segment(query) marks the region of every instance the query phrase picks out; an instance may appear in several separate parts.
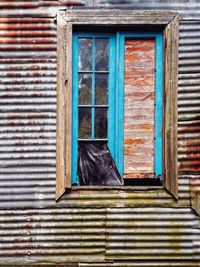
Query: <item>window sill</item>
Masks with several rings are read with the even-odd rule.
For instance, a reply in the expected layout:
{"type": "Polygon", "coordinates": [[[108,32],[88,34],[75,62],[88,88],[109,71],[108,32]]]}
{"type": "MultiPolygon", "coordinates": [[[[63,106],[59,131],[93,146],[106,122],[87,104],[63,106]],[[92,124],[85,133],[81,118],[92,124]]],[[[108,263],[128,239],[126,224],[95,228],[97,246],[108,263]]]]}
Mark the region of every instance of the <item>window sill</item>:
{"type": "Polygon", "coordinates": [[[151,186],[147,185],[149,186],[116,186],[72,186],[71,189],[67,189],[65,190],[74,191],[80,191],[84,190],[89,191],[152,191],[159,190],[163,189],[163,186],[151,186]]]}

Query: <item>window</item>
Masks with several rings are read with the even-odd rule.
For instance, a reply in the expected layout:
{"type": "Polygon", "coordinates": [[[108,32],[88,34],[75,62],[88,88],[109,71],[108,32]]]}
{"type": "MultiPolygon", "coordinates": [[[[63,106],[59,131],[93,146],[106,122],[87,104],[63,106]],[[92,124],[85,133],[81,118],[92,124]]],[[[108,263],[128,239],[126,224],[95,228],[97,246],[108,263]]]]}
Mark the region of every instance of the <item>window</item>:
{"type": "Polygon", "coordinates": [[[115,95],[115,49],[114,36],[109,34],[95,34],[83,33],[81,34],[73,34],[73,72],[72,101],[72,180],[72,184],[79,184],[79,180],[77,176],[78,143],[83,142],[88,142],[92,143],[97,142],[107,142],[112,155],[115,158],[115,122],[115,107],[114,103],[115,95]]]}
{"type": "Polygon", "coordinates": [[[177,179],[177,136],[176,132],[177,118],[176,96],[177,92],[177,81],[178,17],[176,13],[139,12],[114,10],[99,11],[95,10],[74,10],[69,12],[60,12],[58,16],[58,65],[57,98],[57,170],[56,195],[57,199],[62,195],[66,188],[70,188],[72,183],[78,183],[77,176],[77,170],[78,142],[89,142],[104,141],[108,142],[111,153],[121,174],[133,178],[138,173],[126,172],[124,152],[127,125],[126,127],[124,104],[126,97],[124,81],[125,44],[144,40],[148,40],[155,44],[155,88],[154,103],[155,103],[153,124],[154,152],[154,159],[152,176],[156,177],[164,175],[164,185],[176,198],[178,194],[177,179]],[[163,55],[162,35],[159,31],[137,32],[132,32],[132,26],[137,24],[144,25],[156,25],[163,28],[165,45],[164,54],[164,65],[162,61],[163,55]],[[88,27],[94,26],[112,28],[112,32],[104,31],[77,32],[73,29],[76,25],[88,27]],[[129,30],[118,30],[123,25],[129,30]],[[164,86],[162,86],[162,72],[164,76],[164,86]],[[73,56],[73,70],[72,67],[72,54],[73,56]],[[163,64],[165,68],[163,72],[162,68],[163,64]]]}
{"type": "Polygon", "coordinates": [[[126,179],[124,184],[131,183],[131,178],[143,178],[162,177],[162,72],[163,60],[162,53],[163,49],[162,40],[162,33],[132,33],[115,31],[111,34],[101,33],[73,33],[73,70],[72,103],[72,184],[79,184],[79,180],[77,176],[78,143],[85,142],[107,142],[112,156],[121,175],[126,179]],[[145,144],[134,145],[134,141],[142,140],[145,144]],[[144,111],[140,114],[131,114],[138,112],[141,106],[144,111]],[[142,157],[147,157],[145,165],[142,157]],[[137,136],[146,133],[146,137],[137,136]],[[134,154],[128,151],[136,149],[134,154]],[[138,157],[138,162],[133,162],[136,157],[138,157]],[[136,130],[130,133],[131,127],[136,130]],[[136,79],[134,84],[132,77],[136,79]],[[124,85],[125,78],[127,86],[124,85]],[[125,77],[124,72],[127,73],[125,77]]]}

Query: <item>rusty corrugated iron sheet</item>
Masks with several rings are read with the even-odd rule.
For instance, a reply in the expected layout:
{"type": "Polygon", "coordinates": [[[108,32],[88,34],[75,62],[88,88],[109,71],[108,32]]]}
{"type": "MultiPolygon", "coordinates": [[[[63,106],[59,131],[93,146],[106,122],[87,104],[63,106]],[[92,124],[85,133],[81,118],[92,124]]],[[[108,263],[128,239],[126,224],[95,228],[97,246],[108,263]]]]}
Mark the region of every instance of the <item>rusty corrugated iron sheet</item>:
{"type": "Polygon", "coordinates": [[[93,266],[92,262],[114,262],[112,266],[143,266],[142,263],[150,261],[153,266],[168,266],[165,264],[170,262],[175,266],[195,266],[199,259],[196,246],[198,242],[195,238],[199,235],[199,230],[194,229],[197,224],[197,217],[191,214],[190,209],[158,208],[155,214],[155,208],[149,207],[138,208],[134,207],[128,208],[123,207],[113,208],[66,208],[39,209],[19,210],[9,210],[1,211],[0,219],[1,223],[0,235],[3,246],[0,252],[0,261],[1,265],[7,261],[11,264],[28,264],[41,262],[54,264],[58,263],[81,262],[79,263],[89,262],[93,266]],[[186,265],[182,265],[184,261],[186,265]]]}
{"type": "MultiPolygon", "coordinates": [[[[75,266],[170,266],[200,266],[200,227],[198,217],[191,211],[189,189],[191,178],[196,179],[197,165],[188,165],[197,158],[191,158],[191,154],[198,154],[198,120],[194,118],[198,113],[200,63],[199,58],[199,21],[181,22],[180,31],[179,84],[179,153],[180,171],[184,172],[179,177],[180,200],[176,202],[167,192],[159,188],[150,188],[131,190],[93,190],[91,194],[88,190],[75,190],[65,195],[61,201],[55,204],[55,157],[56,113],[56,25],[53,17],[47,18],[41,15],[45,10],[41,8],[32,8],[22,9],[19,1],[4,1],[0,3],[20,4],[13,9],[6,7],[0,11],[0,73],[0,195],[0,265],[51,264],[63,263],[75,266]],[[38,14],[38,17],[24,17],[26,12],[30,14],[38,14]],[[16,14],[11,18],[6,18],[6,15],[16,14]],[[191,171],[195,172],[193,176],[189,175],[191,171]],[[189,147],[197,151],[193,153],[189,147]]],[[[144,2],[132,1],[131,6],[136,8],[167,9],[180,10],[185,17],[199,18],[198,2],[191,1],[191,7],[189,1],[175,1],[163,5],[162,1],[144,2]]],[[[52,5],[55,14],[58,8],[52,5]]],[[[29,2],[21,1],[23,5],[29,2]]],[[[39,1],[29,1],[34,4],[39,1]]]]}
{"type": "Polygon", "coordinates": [[[199,59],[200,43],[200,37],[199,33],[200,27],[200,21],[196,22],[183,22],[180,26],[180,30],[182,33],[180,36],[179,61],[179,93],[178,100],[179,122],[179,141],[178,145],[179,159],[179,172],[200,172],[200,86],[199,88],[200,80],[200,63],[199,59]]]}
{"type": "Polygon", "coordinates": [[[195,22],[183,22],[180,27],[182,34],[180,39],[179,58],[179,83],[178,106],[179,113],[178,142],[178,149],[179,171],[181,173],[188,173],[190,178],[191,204],[195,211],[200,214],[200,86],[199,88],[200,80],[200,40],[199,30],[200,28],[200,20],[195,22]]]}
{"type": "Polygon", "coordinates": [[[140,1],[136,0],[72,0],[70,1],[64,0],[10,0],[2,0],[0,4],[0,13],[2,17],[15,16],[21,17],[26,16],[55,16],[58,10],[68,8],[80,6],[94,7],[107,8],[125,8],[139,10],[168,10],[175,11],[180,13],[182,19],[191,20],[198,20],[200,16],[200,4],[198,0],[176,0],[172,1],[154,0],[151,1],[147,0],[140,1]]]}
{"type": "MultiPolygon", "coordinates": [[[[0,50],[1,55],[0,60],[0,108],[1,112],[0,129],[0,158],[1,204],[6,198],[21,201],[24,197],[29,199],[29,203],[34,202],[34,199],[43,199],[43,189],[45,189],[46,193],[54,191],[55,181],[55,141],[56,99],[56,26],[53,19],[45,18],[0,18],[0,35],[1,39],[0,50]]],[[[10,207],[8,203],[4,207],[10,207]]]]}
{"type": "Polygon", "coordinates": [[[16,14],[19,9],[30,9],[32,10],[42,8],[55,7],[53,8],[57,7],[76,6],[78,5],[79,6],[84,4],[86,2],[82,0],[40,0],[30,0],[26,1],[20,0],[9,0],[11,1],[2,0],[0,3],[0,8],[3,9],[14,9],[16,10],[16,14]]]}

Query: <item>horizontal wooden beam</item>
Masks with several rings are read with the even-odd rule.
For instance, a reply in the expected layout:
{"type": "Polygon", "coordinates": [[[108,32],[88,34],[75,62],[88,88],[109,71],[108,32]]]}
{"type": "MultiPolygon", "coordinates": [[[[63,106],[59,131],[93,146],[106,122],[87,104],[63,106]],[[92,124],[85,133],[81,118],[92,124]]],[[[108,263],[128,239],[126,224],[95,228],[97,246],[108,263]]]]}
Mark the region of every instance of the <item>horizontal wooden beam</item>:
{"type": "Polygon", "coordinates": [[[178,13],[174,12],[146,11],[124,10],[117,10],[113,9],[105,10],[101,10],[82,9],[80,10],[70,10],[66,11],[64,18],[66,21],[76,25],[108,25],[106,26],[113,25],[142,25],[140,24],[147,25],[166,25],[170,23],[178,13]]]}

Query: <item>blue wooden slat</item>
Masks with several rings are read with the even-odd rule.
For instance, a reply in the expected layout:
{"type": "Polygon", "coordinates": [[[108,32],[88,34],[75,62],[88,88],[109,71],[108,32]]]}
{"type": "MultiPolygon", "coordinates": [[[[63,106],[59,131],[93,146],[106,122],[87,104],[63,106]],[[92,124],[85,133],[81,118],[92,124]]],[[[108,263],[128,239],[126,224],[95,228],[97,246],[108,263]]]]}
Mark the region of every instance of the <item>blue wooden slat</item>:
{"type": "Polygon", "coordinates": [[[78,36],[74,35],[73,37],[72,44],[72,56],[73,60],[72,69],[72,167],[71,165],[72,171],[72,184],[77,183],[78,183],[77,178],[77,170],[78,150],[77,144],[78,136],[78,88],[78,40],[78,36]]]}
{"type": "Polygon", "coordinates": [[[156,64],[155,83],[155,128],[154,155],[154,167],[155,175],[156,177],[161,176],[162,176],[162,146],[163,148],[162,139],[162,128],[163,122],[162,124],[163,112],[163,89],[162,91],[163,85],[163,39],[161,34],[160,34],[156,36],[156,61],[155,66],[156,64]]]}
{"type": "Polygon", "coordinates": [[[111,35],[109,40],[109,68],[108,87],[108,135],[108,144],[111,154],[115,160],[115,149],[116,149],[115,145],[116,135],[115,137],[116,132],[115,127],[115,115],[116,105],[115,101],[116,89],[115,75],[116,71],[116,62],[115,58],[116,52],[116,45],[115,36],[111,35]]]}
{"type": "Polygon", "coordinates": [[[121,175],[123,175],[124,171],[124,35],[119,32],[117,32],[116,37],[117,43],[117,47],[116,62],[117,60],[116,69],[116,85],[117,83],[116,90],[117,90],[116,95],[116,140],[115,144],[116,148],[116,164],[121,175]]]}

